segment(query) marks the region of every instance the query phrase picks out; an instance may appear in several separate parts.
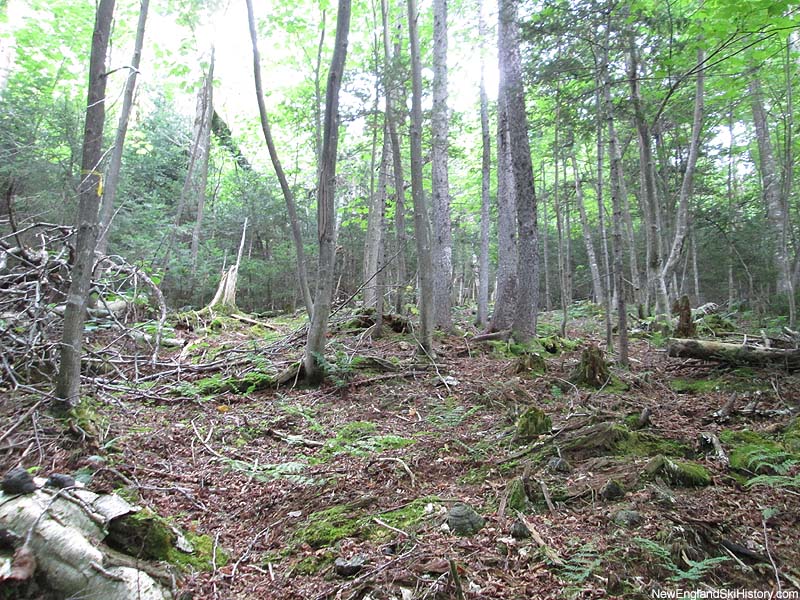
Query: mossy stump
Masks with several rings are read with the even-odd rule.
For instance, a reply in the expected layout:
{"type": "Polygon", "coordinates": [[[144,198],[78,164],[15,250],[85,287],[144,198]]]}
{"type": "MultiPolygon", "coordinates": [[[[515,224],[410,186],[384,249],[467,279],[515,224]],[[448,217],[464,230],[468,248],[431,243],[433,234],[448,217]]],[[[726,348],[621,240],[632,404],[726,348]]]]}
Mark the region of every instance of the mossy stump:
{"type": "Polygon", "coordinates": [[[538,375],[542,375],[546,373],[546,364],[544,358],[538,354],[534,353],[525,353],[514,362],[512,369],[513,374],[538,375]]]}
{"type": "Polygon", "coordinates": [[[611,377],[608,365],[605,360],[601,349],[596,344],[591,344],[582,351],[580,363],[573,372],[571,376],[571,381],[578,385],[582,385],[598,389],[607,384],[611,377]]]}
{"type": "Polygon", "coordinates": [[[673,460],[662,455],[659,455],[649,461],[645,468],[645,472],[652,477],[661,476],[668,482],[673,485],[680,487],[699,487],[711,485],[712,481],[711,476],[705,467],[694,462],[673,460]]]}
{"type": "Polygon", "coordinates": [[[535,407],[530,407],[524,412],[520,416],[517,421],[514,441],[523,444],[528,443],[538,438],[538,436],[545,433],[549,433],[552,427],[552,422],[549,416],[541,410],[535,407]]]}
{"type": "Polygon", "coordinates": [[[527,512],[531,507],[522,478],[517,477],[508,484],[506,491],[506,507],[507,511],[518,512],[527,512]]]}

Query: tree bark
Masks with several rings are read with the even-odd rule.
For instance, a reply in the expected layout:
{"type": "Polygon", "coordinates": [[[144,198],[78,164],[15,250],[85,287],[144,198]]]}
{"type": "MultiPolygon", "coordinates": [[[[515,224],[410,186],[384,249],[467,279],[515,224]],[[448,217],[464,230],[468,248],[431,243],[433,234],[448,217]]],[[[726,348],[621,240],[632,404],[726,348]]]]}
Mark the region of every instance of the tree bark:
{"type": "MultiPolygon", "coordinates": [[[[633,109],[639,149],[640,165],[644,187],[642,194],[643,206],[643,214],[646,224],[646,237],[648,261],[647,268],[647,281],[648,289],[653,289],[658,279],[661,266],[660,233],[658,223],[659,203],[655,172],[655,163],[652,150],[650,129],[643,110],[639,83],[638,52],[632,40],[628,63],[628,75],[631,88],[631,101],[633,109]]],[[[656,312],[660,314],[668,314],[669,306],[657,301],[656,312]]],[[[657,295],[657,300],[664,300],[657,295]]]]}
{"type": "Polygon", "coordinates": [[[113,215],[114,204],[119,181],[124,144],[133,103],[136,81],[138,75],[149,6],[149,0],[140,0],[140,7],[134,49],[123,98],[114,145],[106,174],[100,216],[100,233],[97,245],[97,253],[104,256],[107,250],[111,222],[113,215]]]}
{"type": "Polygon", "coordinates": [[[71,273],[71,283],[67,296],[61,345],[59,372],[57,377],[55,395],[58,400],[57,410],[67,410],[78,403],[79,399],[83,334],[85,315],[91,284],[99,225],[98,214],[102,192],[99,168],[102,157],[102,147],[105,112],[106,70],[105,64],[115,0],[99,0],[92,40],[89,67],[89,80],[81,166],[81,182],[78,189],[79,199],[75,260],[71,273]]]}
{"type": "Polygon", "coordinates": [[[434,15],[433,38],[433,102],[431,119],[432,153],[433,255],[434,322],[436,327],[449,332],[453,327],[451,314],[453,282],[453,249],[451,224],[448,169],[448,138],[449,132],[447,64],[447,0],[433,0],[434,15]]]}
{"type": "Polygon", "coordinates": [[[613,214],[613,268],[617,300],[618,333],[619,337],[618,352],[618,361],[620,365],[628,366],[628,358],[627,310],[624,283],[623,260],[623,207],[621,183],[621,157],[614,122],[614,118],[606,56],[602,62],[602,70],[603,92],[605,104],[604,109],[604,115],[607,121],[608,135],[608,150],[610,162],[610,177],[613,214]]]}
{"type": "Polygon", "coordinates": [[[497,289],[490,327],[490,331],[511,330],[517,299],[517,284],[518,256],[516,222],[516,201],[514,193],[514,181],[511,163],[507,113],[505,107],[504,93],[502,89],[498,93],[497,178],[497,224],[498,246],[497,289]]]}
{"type": "Polygon", "coordinates": [[[753,75],[750,84],[750,96],[759,154],[759,168],[761,176],[763,195],[766,206],[773,254],[773,260],[777,275],[776,286],[778,295],[785,296],[789,306],[790,328],[795,329],[796,314],[794,293],[788,247],[788,220],[775,160],[767,122],[767,116],[763,101],[760,79],[753,75]]]}
{"type": "Polygon", "coordinates": [[[213,109],[211,127],[212,132],[219,142],[231,155],[239,168],[247,172],[252,172],[252,166],[244,155],[241,149],[234,139],[231,131],[225,120],[221,117],[217,111],[213,109]]]}
{"type": "MultiPolygon", "coordinates": [[[[675,222],[675,229],[674,236],[670,251],[657,278],[657,292],[660,297],[659,302],[661,306],[668,306],[670,302],[666,283],[672,275],[677,265],[687,237],[689,221],[689,199],[692,193],[693,179],[698,157],[703,125],[704,91],[704,69],[700,68],[697,77],[693,116],[693,121],[688,156],[680,190],[679,200],[675,222]]],[[[703,65],[705,58],[704,50],[699,49],[696,64],[703,65]]]]}
{"type": "Polygon", "coordinates": [[[295,247],[298,283],[301,291],[308,316],[312,319],[313,305],[308,280],[305,262],[305,255],[296,207],[293,195],[279,159],[272,135],[265,106],[260,67],[260,57],[257,44],[257,35],[252,4],[252,0],[246,0],[250,33],[253,53],[253,63],[255,86],[257,100],[262,130],[268,149],[286,204],[295,247]]]}
{"type": "Polygon", "coordinates": [[[489,271],[489,240],[490,218],[490,192],[491,146],[488,110],[488,99],[485,86],[485,24],[483,16],[483,0],[479,4],[479,34],[481,51],[480,98],[480,112],[482,145],[481,180],[481,238],[479,262],[479,280],[477,324],[485,329],[488,325],[489,271]]]}
{"type": "Polygon", "coordinates": [[[595,302],[600,303],[604,302],[604,296],[603,287],[596,255],[592,239],[591,230],[586,210],[583,189],[574,148],[573,146],[570,154],[570,158],[575,181],[576,201],[580,218],[583,238],[589,264],[592,281],[593,298],[595,302]]]}
{"type": "Polygon", "coordinates": [[[519,47],[519,26],[517,20],[517,0],[499,0],[499,39],[498,48],[500,79],[508,117],[511,161],[513,170],[519,240],[518,292],[516,310],[512,327],[514,338],[523,343],[535,335],[539,295],[539,265],[536,199],[528,132],[528,123],[526,111],[519,47]]]}
{"type": "Polygon", "coordinates": [[[307,341],[304,362],[306,377],[311,384],[319,384],[325,375],[320,361],[324,354],[328,320],[331,308],[334,276],[335,254],[335,184],[339,121],[338,117],[339,95],[347,52],[351,10],[350,0],[339,0],[333,56],[327,82],[323,132],[323,143],[318,185],[317,202],[319,257],[315,301],[307,341]]]}
{"type": "Polygon", "coordinates": [[[196,208],[195,223],[192,231],[191,246],[191,270],[193,281],[197,271],[200,235],[202,228],[206,198],[206,192],[210,154],[213,103],[214,50],[212,49],[209,69],[205,76],[203,85],[198,93],[195,123],[195,135],[198,140],[195,151],[199,154],[194,164],[200,163],[196,172],[187,174],[187,177],[192,178],[191,187],[196,200],[196,208]]]}
{"type": "Polygon", "coordinates": [[[412,196],[414,207],[414,223],[417,252],[419,291],[420,332],[418,340],[422,353],[433,354],[432,330],[434,325],[433,310],[433,279],[430,239],[428,208],[424,193],[422,167],[422,86],[416,0],[407,0],[412,83],[411,132],[411,172],[412,196]]]}

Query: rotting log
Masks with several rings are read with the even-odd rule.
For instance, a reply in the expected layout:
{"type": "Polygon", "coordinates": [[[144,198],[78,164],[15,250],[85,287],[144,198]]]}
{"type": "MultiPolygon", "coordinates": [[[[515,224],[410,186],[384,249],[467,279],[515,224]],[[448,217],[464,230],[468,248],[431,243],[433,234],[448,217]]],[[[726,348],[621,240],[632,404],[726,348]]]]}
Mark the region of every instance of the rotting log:
{"type": "Polygon", "coordinates": [[[791,371],[800,370],[800,349],[783,349],[749,346],[712,341],[674,338],[669,340],[668,347],[668,356],[678,358],[688,358],[711,361],[720,362],[735,366],[745,366],[779,367],[791,371]]]}

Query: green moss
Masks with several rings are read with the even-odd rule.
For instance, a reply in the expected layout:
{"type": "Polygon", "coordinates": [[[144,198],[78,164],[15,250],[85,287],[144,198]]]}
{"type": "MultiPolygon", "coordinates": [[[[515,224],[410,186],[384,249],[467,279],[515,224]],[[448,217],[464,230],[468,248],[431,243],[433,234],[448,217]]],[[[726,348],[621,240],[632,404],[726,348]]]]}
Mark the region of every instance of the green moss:
{"type": "Polygon", "coordinates": [[[168,560],[169,551],[174,548],[177,537],[171,526],[164,519],[148,509],[143,510],[113,519],[108,526],[108,535],[105,541],[113,548],[130,555],[149,560],[168,560]]]}
{"type": "Polygon", "coordinates": [[[345,538],[357,536],[365,527],[370,519],[362,512],[354,509],[349,505],[340,505],[310,514],[303,525],[296,530],[292,537],[293,542],[297,544],[306,544],[313,548],[319,548],[328,547],[345,538]]]}
{"type": "Polygon", "coordinates": [[[68,411],[66,415],[68,427],[70,431],[80,436],[85,436],[98,442],[102,442],[108,430],[109,423],[108,418],[98,412],[99,405],[93,400],[85,399],[81,399],[79,403],[68,411]]]}
{"type": "Polygon", "coordinates": [[[712,392],[720,390],[724,385],[722,381],[712,378],[708,379],[692,380],[678,378],[670,381],[669,385],[672,390],[678,393],[682,393],[699,394],[712,392]]]}
{"type": "Polygon", "coordinates": [[[378,429],[374,423],[361,421],[348,423],[341,428],[335,437],[327,441],[319,454],[318,458],[324,460],[333,455],[344,453],[360,456],[364,456],[374,453],[378,453],[393,449],[402,448],[415,443],[412,439],[394,435],[371,435],[378,429]]]}
{"type": "Polygon", "coordinates": [[[517,477],[510,482],[506,491],[506,505],[509,510],[514,511],[527,512],[530,505],[525,488],[524,482],[521,478],[517,477]]]}
{"type": "Polygon", "coordinates": [[[193,534],[188,532],[184,535],[194,551],[190,553],[184,552],[174,547],[168,548],[166,560],[172,564],[186,570],[190,568],[199,571],[212,571],[215,564],[217,568],[225,566],[228,562],[229,556],[220,546],[214,547],[214,541],[210,535],[193,534]]]}
{"type": "Polygon", "coordinates": [[[660,437],[652,433],[637,431],[622,439],[617,447],[619,454],[646,457],[659,455],[687,457],[691,455],[691,448],[687,445],[681,442],[660,437]]]}
{"type": "Polygon", "coordinates": [[[519,417],[516,424],[515,441],[522,443],[528,443],[532,441],[542,434],[547,433],[552,429],[552,422],[549,416],[541,410],[535,407],[530,407],[519,417]]]}
{"type": "Polygon", "coordinates": [[[659,455],[651,460],[645,467],[645,472],[651,476],[660,476],[673,485],[681,487],[697,487],[710,485],[712,482],[711,476],[707,469],[701,465],[697,463],[689,461],[681,461],[673,460],[662,455],[659,455]]]}
{"type": "MultiPolygon", "coordinates": [[[[389,525],[408,533],[413,533],[422,521],[426,515],[426,508],[429,504],[433,504],[443,502],[438,496],[427,496],[416,499],[407,505],[396,510],[383,513],[376,516],[389,525]]],[[[385,534],[391,532],[380,526],[374,525],[370,527],[369,536],[372,538],[380,538],[385,534]]]]}
{"type": "Polygon", "coordinates": [[[336,554],[330,550],[322,553],[314,553],[306,556],[295,564],[291,571],[293,575],[304,576],[313,576],[332,564],[335,560],[336,554]]]}

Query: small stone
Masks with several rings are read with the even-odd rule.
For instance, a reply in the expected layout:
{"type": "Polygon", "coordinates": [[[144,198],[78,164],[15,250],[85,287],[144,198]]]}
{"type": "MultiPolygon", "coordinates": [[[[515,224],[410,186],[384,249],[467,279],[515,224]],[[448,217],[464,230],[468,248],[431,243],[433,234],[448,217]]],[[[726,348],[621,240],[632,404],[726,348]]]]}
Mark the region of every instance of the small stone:
{"type": "Polygon", "coordinates": [[[616,500],[625,496],[625,492],[621,484],[614,479],[610,479],[605,484],[599,493],[600,497],[608,501],[616,500]]]}
{"type": "Polygon", "coordinates": [[[636,527],[642,523],[643,519],[641,515],[638,511],[626,509],[618,510],[612,515],[612,519],[616,524],[630,528],[636,527]]]}
{"type": "Polygon", "coordinates": [[[66,474],[54,473],[50,475],[45,483],[45,486],[62,489],[76,486],[76,481],[74,477],[66,474]]]}
{"type": "Polygon", "coordinates": [[[350,577],[359,573],[366,563],[366,558],[360,555],[357,555],[350,559],[337,558],[334,564],[336,574],[342,577],[350,577]]]}
{"type": "Polygon", "coordinates": [[[447,524],[451,532],[456,535],[463,536],[472,536],[485,526],[485,519],[468,505],[460,502],[453,505],[448,514],[447,520],[447,524]]]}
{"type": "Polygon", "coordinates": [[[568,461],[563,458],[559,456],[553,456],[548,460],[547,467],[549,471],[555,472],[566,473],[571,471],[571,466],[568,461]]]}
{"type": "Polygon", "coordinates": [[[27,494],[36,491],[36,486],[32,477],[27,470],[21,467],[17,467],[7,472],[0,484],[3,492],[7,494],[27,494]]]}
{"type": "Polygon", "coordinates": [[[531,537],[531,533],[528,527],[520,520],[516,520],[512,525],[510,533],[513,538],[518,540],[527,539],[531,537]]]}

